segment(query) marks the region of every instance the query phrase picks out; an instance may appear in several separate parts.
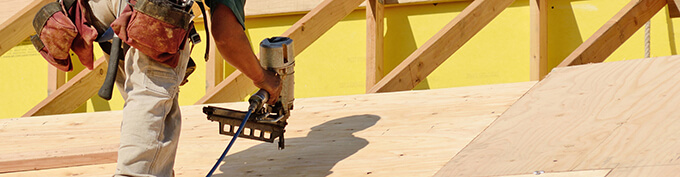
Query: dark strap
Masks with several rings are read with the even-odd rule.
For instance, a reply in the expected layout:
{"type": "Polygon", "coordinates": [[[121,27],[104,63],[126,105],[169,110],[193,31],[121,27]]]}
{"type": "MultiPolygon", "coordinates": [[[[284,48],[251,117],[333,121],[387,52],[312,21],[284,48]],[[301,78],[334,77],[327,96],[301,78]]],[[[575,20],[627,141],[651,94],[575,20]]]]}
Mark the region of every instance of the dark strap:
{"type": "Polygon", "coordinates": [[[61,4],[57,2],[51,2],[41,8],[36,15],[33,20],[33,26],[38,36],[41,32],[48,19],[54,14],[58,12],[61,12],[62,10],[61,4]]]}
{"type": "Polygon", "coordinates": [[[48,19],[54,14],[62,11],[62,5],[57,2],[51,2],[41,8],[35,16],[32,22],[35,32],[36,30],[36,35],[31,36],[30,39],[37,51],[41,51],[44,47],[44,43],[41,41],[40,36],[42,30],[48,19]]]}
{"type": "Polygon", "coordinates": [[[67,11],[72,8],[74,3],[75,5],[76,1],[77,0],[62,0],[62,1],[64,4],[64,9],[68,10],[67,11]]]}
{"type": "Polygon", "coordinates": [[[37,51],[41,51],[44,47],[44,43],[41,40],[38,35],[32,35],[30,38],[31,41],[37,51]]]}
{"type": "MultiPolygon", "coordinates": [[[[32,23],[37,35],[31,36],[31,41],[36,49],[39,51],[44,47],[44,45],[40,38],[40,35],[44,26],[48,20],[51,16],[58,12],[62,12],[62,4],[57,1],[55,2],[51,2],[41,8],[37,13],[34,18],[32,23]]],[[[64,9],[70,9],[72,5],[77,1],[75,0],[62,0],[64,9]]]]}
{"type": "Polygon", "coordinates": [[[73,5],[76,1],[77,0],[63,0],[64,9],[69,10],[73,5]]]}
{"type": "Polygon", "coordinates": [[[195,28],[196,27],[192,27],[190,31],[188,36],[191,41],[193,44],[197,44],[201,42],[202,41],[200,36],[197,32],[195,28]]]}
{"type": "Polygon", "coordinates": [[[206,18],[208,17],[205,10],[204,3],[200,0],[196,0],[196,2],[198,5],[202,13],[203,17],[204,26],[208,40],[206,42],[206,48],[204,58],[206,62],[208,61],[210,45],[210,35],[208,23],[207,21],[211,19],[206,18]]]}

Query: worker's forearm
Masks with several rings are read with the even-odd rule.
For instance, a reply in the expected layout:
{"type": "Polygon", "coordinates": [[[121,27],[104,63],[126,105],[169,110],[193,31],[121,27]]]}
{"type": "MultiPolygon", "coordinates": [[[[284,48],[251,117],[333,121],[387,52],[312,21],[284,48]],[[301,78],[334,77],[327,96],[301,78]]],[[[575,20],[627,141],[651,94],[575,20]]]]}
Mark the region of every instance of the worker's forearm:
{"type": "Polygon", "coordinates": [[[263,79],[263,73],[259,63],[250,46],[248,39],[243,34],[242,37],[235,36],[232,38],[224,38],[220,39],[216,37],[215,39],[216,43],[216,46],[220,53],[225,59],[228,62],[233,66],[255,82],[261,82],[263,79]],[[229,42],[223,42],[225,41],[231,41],[229,42]]]}
{"type": "Polygon", "coordinates": [[[248,39],[240,24],[233,15],[230,9],[222,5],[216,9],[214,13],[211,27],[212,27],[213,36],[215,39],[216,46],[219,52],[225,59],[228,62],[237,69],[244,73],[244,74],[255,82],[260,82],[264,80],[264,75],[263,70],[260,66],[259,62],[253,52],[248,39]]]}

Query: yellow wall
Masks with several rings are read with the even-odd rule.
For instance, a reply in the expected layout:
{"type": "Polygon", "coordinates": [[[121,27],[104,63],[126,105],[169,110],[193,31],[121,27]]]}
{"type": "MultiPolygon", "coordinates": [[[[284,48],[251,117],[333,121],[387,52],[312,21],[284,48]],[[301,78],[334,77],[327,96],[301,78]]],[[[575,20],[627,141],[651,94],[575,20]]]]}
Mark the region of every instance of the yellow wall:
{"type": "Polygon", "coordinates": [[[36,51],[29,41],[24,41],[19,45],[10,50],[0,57],[0,76],[2,83],[0,83],[0,118],[19,117],[25,113],[47,96],[47,63],[36,51]]]}
{"type": "MultiPolygon", "coordinates": [[[[415,89],[429,89],[464,86],[529,81],[529,5],[527,0],[518,0],[502,13],[424,80],[415,89]]],[[[365,15],[363,10],[357,10],[344,19],[296,57],[296,78],[295,93],[297,98],[339,95],[360,94],[365,93],[365,15]]],[[[385,59],[384,66],[386,74],[436,33],[467,6],[470,2],[456,2],[407,6],[387,7],[385,14],[385,59]]],[[[615,0],[567,0],[563,1],[549,1],[548,34],[549,43],[548,54],[550,67],[554,67],[629,2],[627,1],[615,0]]],[[[3,82],[0,86],[0,118],[19,117],[47,96],[47,64],[34,50],[30,43],[24,42],[0,57],[0,76],[3,82]]],[[[665,8],[652,19],[651,38],[651,56],[664,56],[676,54],[678,43],[675,39],[679,21],[669,19],[665,8]]],[[[272,17],[250,18],[246,20],[247,32],[254,50],[258,51],[258,42],[265,38],[280,35],[303,15],[288,15],[272,17]]],[[[202,43],[196,46],[192,55],[198,66],[198,70],[189,78],[190,82],[181,88],[180,105],[192,105],[205,94],[205,63],[202,58],[206,43],[202,43]]],[[[607,59],[609,61],[644,58],[644,27],[607,59]]],[[[95,96],[75,112],[85,112],[122,109],[123,101],[115,91],[113,101],[107,102],[95,96]]],[[[225,70],[225,77],[234,69],[228,66],[225,70]]],[[[198,24],[199,32],[204,28],[198,24]]],[[[97,50],[97,57],[101,56],[101,52],[97,50]]],[[[68,75],[73,78],[76,71],[68,75]]]]}

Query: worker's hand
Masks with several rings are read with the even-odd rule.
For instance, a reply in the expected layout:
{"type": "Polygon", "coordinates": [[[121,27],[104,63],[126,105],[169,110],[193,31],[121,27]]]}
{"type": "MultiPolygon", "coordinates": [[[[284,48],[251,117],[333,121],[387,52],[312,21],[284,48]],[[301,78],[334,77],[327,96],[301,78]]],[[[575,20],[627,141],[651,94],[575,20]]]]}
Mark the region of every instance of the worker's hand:
{"type": "Polygon", "coordinates": [[[282,84],[281,80],[277,74],[275,72],[267,70],[264,70],[264,80],[258,83],[254,83],[255,85],[256,86],[267,91],[269,94],[269,99],[267,103],[267,104],[272,105],[278,101],[279,96],[282,89],[282,84]]]}

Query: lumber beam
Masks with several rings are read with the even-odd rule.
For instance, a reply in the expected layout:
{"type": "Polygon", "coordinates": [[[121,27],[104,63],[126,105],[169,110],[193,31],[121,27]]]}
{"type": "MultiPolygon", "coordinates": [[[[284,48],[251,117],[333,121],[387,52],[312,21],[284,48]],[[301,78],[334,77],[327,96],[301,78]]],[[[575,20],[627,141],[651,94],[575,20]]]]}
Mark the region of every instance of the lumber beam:
{"type": "Polygon", "coordinates": [[[547,0],[530,0],[531,32],[531,43],[530,74],[530,79],[533,81],[541,80],[549,73],[547,54],[547,45],[548,41],[547,28],[547,21],[548,9],[547,0]]]}
{"type": "Polygon", "coordinates": [[[370,90],[383,76],[383,45],[384,38],[383,34],[384,30],[384,4],[383,0],[367,0],[366,15],[367,38],[366,39],[366,91],[370,90]]]}
{"type": "Polygon", "coordinates": [[[63,156],[59,157],[49,157],[34,159],[29,159],[10,161],[6,161],[0,162],[0,173],[6,173],[28,171],[61,168],[80,166],[100,164],[109,163],[115,163],[117,159],[117,150],[112,152],[106,152],[96,153],[77,155],[63,156]]]}
{"type": "MultiPolygon", "coordinates": [[[[295,56],[299,54],[333,26],[349,14],[361,4],[365,0],[325,0],[315,8],[304,16],[285,32],[280,36],[288,37],[294,40],[294,48],[295,56]]],[[[235,71],[216,87],[208,91],[205,96],[200,99],[196,104],[216,103],[220,102],[239,101],[243,100],[247,95],[251,93],[256,89],[251,80],[244,75],[239,71],[235,71]]]]}
{"type": "Polygon", "coordinates": [[[59,114],[70,113],[77,109],[81,105],[93,96],[103,84],[108,63],[106,55],[95,61],[93,70],[83,70],[54,92],[26,113],[22,117],[59,114]]]}
{"type": "Polygon", "coordinates": [[[368,93],[411,90],[412,89],[461,47],[478,32],[506,8],[512,4],[513,0],[475,0],[441,30],[415,51],[399,65],[388,74],[372,88],[368,93]]]}
{"type": "MultiPolygon", "coordinates": [[[[221,82],[224,80],[224,60],[217,50],[215,41],[212,35],[208,35],[208,39],[210,43],[209,50],[208,59],[206,63],[206,91],[210,90],[214,88],[221,82]]],[[[208,26],[204,28],[208,29],[211,25],[211,20],[208,20],[208,26]]],[[[205,18],[210,19],[210,14],[206,14],[209,16],[205,18]]],[[[206,11],[208,10],[210,9],[206,9],[206,11]]]]}
{"type": "MultiPolygon", "coordinates": [[[[212,45],[210,46],[210,51],[208,60],[206,63],[206,91],[210,90],[214,88],[220,83],[224,80],[224,60],[222,56],[214,50],[218,50],[212,45]]],[[[210,40],[212,40],[212,37],[210,37],[210,40]]],[[[213,43],[211,42],[211,44],[215,44],[213,43]]]]}
{"type": "Polygon", "coordinates": [[[680,0],[667,0],[668,8],[669,12],[669,16],[673,18],[680,17],[680,8],[677,6],[680,4],[680,0]]]}
{"type": "Polygon", "coordinates": [[[53,2],[53,0],[34,0],[29,4],[1,24],[0,25],[0,36],[3,36],[0,39],[0,56],[24,40],[31,35],[35,33],[32,26],[32,22],[33,18],[40,8],[50,2],[53,2]]]}
{"type": "Polygon", "coordinates": [[[65,84],[66,80],[66,75],[64,71],[62,71],[51,65],[48,65],[48,95],[49,95],[54,92],[60,87],[65,84]]]}
{"type": "Polygon", "coordinates": [[[324,0],[324,1],[304,16],[285,32],[281,35],[294,39],[294,47],[295,55],[300,53],[315,41],[323,34],[358,7],[364,0],[324,0]]]}
{"type": "Polygon", "coordinates": [[[667,0],[633,0],[609,20],[604,25],[560,63],[557,67],[563,67],[591,63],[597,63],[602,62],[616,50],[621,45],[635,33],[641,27],[648,21],[667,4],[667,0]]]}

